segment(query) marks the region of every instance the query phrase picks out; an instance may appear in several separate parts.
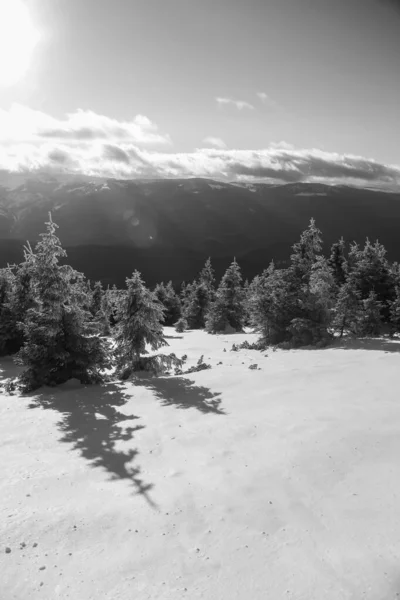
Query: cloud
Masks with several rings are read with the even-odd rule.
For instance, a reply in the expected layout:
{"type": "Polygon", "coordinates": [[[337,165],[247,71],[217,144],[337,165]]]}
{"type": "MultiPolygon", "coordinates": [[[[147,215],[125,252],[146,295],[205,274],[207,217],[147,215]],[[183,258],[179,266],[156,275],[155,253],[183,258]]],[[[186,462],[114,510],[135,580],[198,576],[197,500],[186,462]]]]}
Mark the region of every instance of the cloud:
{"type": "Polygon", "coordinates": [[[395,165],[387,165],[362,157],[324,152],[314,149],[269,148],[261,150],[234,150],[211,148],[201,148],[189,153],[169,153],[140,148],[131,144],[114,145],[99,143],[89,145],[85,144],[73,147],[58,145],[53,147],[24,144],[17,146],[0,147],[0,168],[13,171],[37,171],[46,170],[86,175],[127,179],[138,177],[160,178],[185,177],[205,177],[233,181],[262,181],[271,183],[318,182],[333,184],[346,184],[362,186],[377,186],[390,189],[400,189],[400,167],[395,165]]]}
{"type": "Polygon", "coordinates": [[[104,145],[103,157],[107,160],[129,164],[130,162],[130,158],[128,154],[123,149],[113,145],[104,145]]]}
{"type": "Polygon", "coordinates": [[[70,160],[70,156],[69,155],[66,151],[55,148],[55,149],[49,151],[48,154],[48,158],[55,163],[57,163],[63,165],[67,164],[70,160]]]}
{"type": "Polygon", "coordinates": [[[281,141],[277,142],[271,142],[270,144],[270,148],[278,149],[293,150],[295,149],[294,145],[291,144],[285,141],[281,141]]]}
{"type": "Polygon", "coordinates": [[[120,121],[94,112],[79,109],[72,113],[67,114],[64,118],[58,119],[50,116],[40,111],[36,111],[15,103],[8,111],[0,109],[0,143],[30,141],[48,141],[55,140],[75,142],[91,142],[95,140],[102,140],[111,142],[124,141],[144,145],[162,145],[171,143],[169,136],[158,132],[157,125],[142,115],[136,115],[131,121],[120,121]]]}
{"type": "Polygon", "coordinates": [[[203,143],[208,146],[211,146],[217,148],[222,149],[226,148],[226,144],[221,138],[210,136],[207,137],[203,139],[203,143]]]}
{"type": "Polygon", "coordinates": [[[272,99],[269,95],[264,92],[257,92],[257,95],[261,102],[271,108],[278,108],[278,106],[277,102],[272,99]]]}
{"type": "Polygon", "coordinates": [[[215,99],[219,106],[227,105],[231,105],[236,107],[239,110],[247,109],[252,110],[254,110],[254,106],[246,101],[233,99],[224,97],[216,97],[215,99]]]}
{"type": "Polygon", "coordinates": [[[205,177],[231,181],[261,181],[273,183],[286,183],[298,181],[349,184],[361,186],[377,186],[388,189],[400,189],[400,165],[387,165],[365,157],[323,151],[316,149],[297,149],[283,140],[263,149],[227,149],[222,140],[211,136],[203,140],[209,147],[198,148],[191,152],[174,152],[162,150],[163,145],[149,146],[147,135],[159,135],[155,125],[144,116],[136,117],[130,124],[133,129],[126,128],[123,123],[107,117],[97,119],[98,115],[87,122],[83,122],[81,111],[78,123],[72,119],[57,120],[43,113],[20,107],[6,113],[0,110],[0,169],[13,173],[46,171],[125,179],[141,178],[205,177]],[[69,132],[67,136],[40,135],[43,130],[69,132]],[[103,134],[90,137],[81,134],[83,130],[94,132],[100,129],[103,134]]]}

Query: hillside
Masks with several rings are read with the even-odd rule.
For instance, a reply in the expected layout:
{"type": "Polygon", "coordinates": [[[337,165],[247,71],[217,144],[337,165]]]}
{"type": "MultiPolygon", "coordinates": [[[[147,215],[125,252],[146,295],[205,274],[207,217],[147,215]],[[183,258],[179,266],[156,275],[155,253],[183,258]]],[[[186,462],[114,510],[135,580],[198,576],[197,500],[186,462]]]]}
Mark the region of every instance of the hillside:
{"type": "MultiPolygon", "coordinates": [[[[0,442],[2,450],[0,469],[2,564],[2,599],[7,600],[67,599],[210,600],[257,600],[289,598],[296,600],[392,600],[400,594],[398,565],[400,557],[398,508],[400,492],[400,407],[397,396],[399,341],[366,340],[318,351],[228,352],[233,342],[255,339],[253,335],[210,336],[202,332],[188,332],[180,336],[167,329],[172,351],[188,354],[190,366],[203,354],[213,369],[188,376],[139,379],[134,383],[86,387],[70,383],[26,397],[0,396],[0,442]],[[251,363],[258,363],[259,370],[248,370],[251,363]]],[[[1,378],[16,373],[10,358],[0,360],[1,378]]]]}
{"type": "Polygon", "coordinates": [[[211,256],[219,277],[234,256],[239,260],[246,277],[252,277],[266,266],[273,257],[278,265],[287,260],[291,246],[313,216],[323,233],[327,247],[343,235],[346,240],[363,242],[368,235],[373,240],[377,238],[386,246],[391,259],[400,259],[400,244],[397,233],[397,224],[400,217],[400,194],[379,191],[301,183],[281,185],[223,183],[205,179],[141,180],[129,181],[44,177],[5,179],[0,190],[0,265],[21,260],[23,242],[36,240],[50,211],[60,227],[59,233],[72,265],[82,271],[90,278],[121,285],[134,268],[138,268],[150,285],[163,279],[172,279],[176,284],[195,276],[207,257],[211,256]]]}

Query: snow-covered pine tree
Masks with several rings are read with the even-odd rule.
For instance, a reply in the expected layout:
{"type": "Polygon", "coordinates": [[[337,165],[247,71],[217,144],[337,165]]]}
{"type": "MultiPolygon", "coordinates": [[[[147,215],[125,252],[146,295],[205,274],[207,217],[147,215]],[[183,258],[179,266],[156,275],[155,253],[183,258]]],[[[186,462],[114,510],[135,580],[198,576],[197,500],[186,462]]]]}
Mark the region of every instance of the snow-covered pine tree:
{"type": "Polygon", "coordinates": [[[338,292],[340,288],[345,282],[348,269],[347,267],[346,250],[346,246],[343,237],[339,241],[334,243],[331,247],[330,256],[328,260],[328,265],[332,272],[337,289],[338,292]]]}
{"type": "Polygon", "coordinates": [[[112,307],[110,302],[109,289],[108,287],[104,292],[102,300],[101,308],[103,320],[103,326],[102,333],[107,336],[111,334],[111,319],[112,307]]]}
{"type": "Polygon", "coordinates": [[[134,371],[143,370],[150,370],[158,373],[171,367],[171,365],[181,366],[181,362],[173,354],[167,355],[162,354],[144,359],[144,355],[149,354],[148,346],[153,352],[168,344],[164,336],[162,323],[163,319],[164,308],[153,292],[147,289],[138,271],[134,271],[131,277],[126,280],[127,291],[119,308],[119,315],[115,339],[116,343],[115,356],[118,376],[126,380],[134,371]]]}
{"type": "Polygon", "coordinates": [[[10,267],[6,268],[0,269],[0,357],[12,353],[11,348],[13,338],[15,335],[15,318],[10,306],[10,302],[15,284],[15,276],[10,267]]]}
{"type": "Polygon", "coordinates": [[[102,310],[102,302],[104,294],[103,286],[101,281],[96,281],[93,287],[90,306],[90,311],[94,318],[98,313],[98,312],[102,310]]]}
{"type": "Polygon", "coordinates": [[[14,354],[20,350],[24,341],[24,336],[22,328],[20,324],[24,322],[27,311],[34,305],[34,299],[32,294],[31,277],[29,270],[29,266],[25,261],[15,267],[14,276],[14,282],[11,293],[9,298],[8,307],[12,315],[13,323],[8,348],[10,354],[14,354]]]}
{"type": "Polygon", "coordinates": [[[301,234],[300,241],[293,246],[293,253],[291,257],[291,265],[288,270],[288,278],[290,282],[290,298],[297,297],[297,302],[292,304],[294,316],[287,328],[292,335],[291,343],[295,346],[325,344],[329,338],[328,329],[329,322],[327,310],[327,288],[333,288],[333,278],[327,263],[321,254],[322,246],[322,239],[321,232],[316,226],[314,219],[311,219],[308,228],[301,234]]]}
{"type": "Polygon", "coordinates": [[[107,293],[108,299],[111,311],[110,314],[110,322],[111,326],[115,326],[117,324],[120,312],[120,307],[124,299],[126,294],[126,290],[118,289],[114,283],[112,287],[107,293]]]}
{"type": "Polygon", "coordinates": [[[201,329],[205,327],[205,319],[210,306],[209,299],[209,291],[205,283],[195,281],[191,286],[190,293],[186,299],[186,303],[183,315],[187,321],[189,329],[201,329]]]}
{"type": "Polygon", "coordinates": [[[177,322],[181,315],[181,302],[173,287],[172,281],[169,281],[166,285],[162,282],[156,285],[154,292],[158,300],[165,307],[164,318],[164,326],[172,326],[177,322]]]}
{"type": "Polygon", "coordinates": [[[199,282],[204,284],[209,291],[209,302],[212,302],[214,300],[215,292],[215,273],[211,262],[211,258],[209,257],[199,275],[199,282]]]}
{"type": "Polygon", "coordinates": [[[188,329],[188,324],[185,318],[184,317],[180,317],[180,319],[176,322],[175,327],[175,331],[178,333],[182,333],[186,330],[188,329]]]}
{"type": "Polygon", "coordinates": [[[56,234],[57,226],[49,215],[49,220],[46,224],[46,233],[41,234],[41,240],[36,244],[34,252],[29,245],[25,249],[25,262],[31,283],[34,306],[27,310],[25,321],[21,326],[24,334],[24,344],[16,357],[16,362],[26,368],[19,378],[24,391],[30,391],[45,385],[55,385],[66,381],[71,378],[77,378],[83,383],[99,382],[102,378],[102,371],[110,365],[108,344],[92,333],[89,314],[82,307],[85,301],[81,283],[83,276],[67,265],[59,265],[59,259],[67,256],[56,234]]]}
{"type": "Polygon", "coordinates": [[[242,283],[242,277],[240,268],[235,258],[222,278],[216,294],[215,300],[211,305],[206,320],[206,328],[209,333],[216,333],[225,331],[228,326],[236,331],[243,331],[245,317],[244,294],[242,283]]]}
{"type": "Polygon", "coordinates": [[[357,288],[353,279],[350,277],[341,287],[339,291],[333,311],[332,327],[334,331],[340,334],[342,338],[345,332],[349,332],[353,334],[357,333],[362,308],[361,303],[360,293],[357,288]]]}
{"type": "Polygon", "coordinates": [[[355,243],[351,245],[348,259],[349,267],[349,273],[360,294],[362,300],[367,299],[371,292],[375,292],[378,301],[382,303],[382,317],[384,322],[390,322],[390,310],[391,302],[396,298],[396,292],[397,278],[386,257],[386,250],[383,245],[377,241],[373,244],[367,239],[362,249],[355,243]]]}
{"type": "Polygon", "coordinates": [[[291,260],[291,269],[293,272],[294,276],[304,283],[308,284],[311,274],[313,265],[321,254],[322,246],[322,241],[321,232],[316,226],[315,220],[312,218],[307,229],[302,232],[299,242],[295,243],[292,248],[293,252],[290,258],[291,260]]]}
{"type": "Polygon", "coordinates": [[[284,342],[289,342],[292,337],[289,327],[293,319],[301,315],[301,311],[298,305],[297,288],[293,283],[293,277],[290,269],[276,269],[272,262],[268,269],[254,279],[250,286],[250,304],[251,326],[261,334],[261,342],[265,345],[271,344],[275,345],[284,342]]]}
{"type": "Polygon", "coordinates": [[[247,278],[244,282],[243,287],[243,295],[244,301],[243,299],[244,307],[244,325],[249,327],[250,323],[250,312],[249,303],[250,287],[250,283],[248,279],[247,278]]]}
{"type": "Polygon", "coordinates": [[[390,328],[391,336],[395,334],[400,333],[400,287],[396,285],[396,294],[395,299],[391,302],[390,307],[390,328]]]}
{"type": "Polygon", "coordinates": [[[316,345],[324,345],[328,344],[332,337],[329,331],[331,320],[332,312],[335,302],[336,284],[331,270],[326,259],[322,256],[318,256],[312,265],[308,283],[304,283],[299,289],[299,307],[301,310],[301,315],[292,319],[289,329],[292,334],[292,338],[291,342],[293,346],[316,345]]]}
{"type": "Polygon", "coordinates": [[[362,301],[362,308],[361,317],[358,322],[357,335],[361,337],[370,336],[381,336],[383,331],[382,310],[382,302],[379,302],[377,295],[374,291],[371,291],[367,298],[362,301]]]}
{"type": "Polygon", "coordinates": [[[110,307],[101,281],[96,281],[91,292],[90,307],[90,311],[92,315],[94,324],[101,335],[110,335],[110,307]]]}
{"type": "Polygon", "coordinates": [[[215,277],[210,258],[208,258],[203,268],[200,272],[198,278],[193,281],[191,285],[186,287],[185,292],[183,315],[187,321],[189,329],[199,329],[205,327],[206,317],[215,298],[215,277]]]}
{"type": "Polygon", "coordinates": [[[185,281],[183,281],[180,287],[179,297],[181,304],[181,309],[182,315],[185,313],[188,301],[189,298],[192,290],[192,287],[195,282],[189,283],[185,281]]]}

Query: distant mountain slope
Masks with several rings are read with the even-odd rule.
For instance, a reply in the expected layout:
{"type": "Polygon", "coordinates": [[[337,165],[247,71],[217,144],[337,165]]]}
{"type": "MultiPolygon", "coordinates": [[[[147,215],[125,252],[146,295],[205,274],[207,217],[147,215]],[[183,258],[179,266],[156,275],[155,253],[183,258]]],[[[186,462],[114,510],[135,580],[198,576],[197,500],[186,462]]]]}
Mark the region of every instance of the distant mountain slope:
{"type": "Polygon", "coordinates": [[[251,277],[265,267],[273,257],[278,264],[288,259],[291,247],[312,216],[322,230],[327,247],[342,235],[346,240],[363,242],[366,236],[384,243],[392,259],[400,259],[400,241],[398,234],[400,219],[400,194],[340,186],[336,187],[302,183],[280,185],[224,183],[205,179],[144,180],[126,181],[68,177],[50,177],[22,178],[11,187],[8,179],[3,186],[0,172],[0,262],[2,266],[22,256],[22,244],[27,240],[36,241],[50,210],[60,227],[59,234],[63,244],[67,248],[70,262],[92,279],[101,278],[104,282],[121,284],[134,268],[140,269],[150,286],[160,279],[172,279],[175,283],[194,277],[207,256],[211,256],[219,276],[234,255],[238,258],[246,276],[251,277]]]}

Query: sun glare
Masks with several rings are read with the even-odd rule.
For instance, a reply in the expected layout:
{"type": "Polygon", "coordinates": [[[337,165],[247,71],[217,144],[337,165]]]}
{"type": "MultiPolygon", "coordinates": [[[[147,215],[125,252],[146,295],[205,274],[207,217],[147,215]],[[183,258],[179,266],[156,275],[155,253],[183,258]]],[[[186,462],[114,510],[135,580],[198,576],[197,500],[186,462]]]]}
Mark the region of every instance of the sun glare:
{"type": "Polygon", "coordinates": [[[29,68],[32,53],[38,41],[39,35],[32,24],[28,10],[25,4],[19,0],[0,0],[0,86],[8,86],[16,83],[22,78],[29,68]]]}

